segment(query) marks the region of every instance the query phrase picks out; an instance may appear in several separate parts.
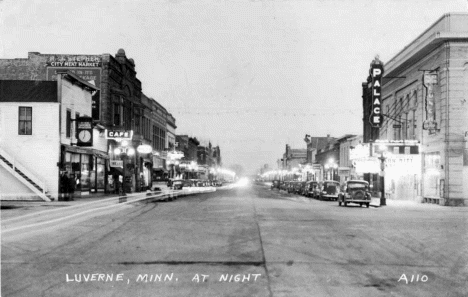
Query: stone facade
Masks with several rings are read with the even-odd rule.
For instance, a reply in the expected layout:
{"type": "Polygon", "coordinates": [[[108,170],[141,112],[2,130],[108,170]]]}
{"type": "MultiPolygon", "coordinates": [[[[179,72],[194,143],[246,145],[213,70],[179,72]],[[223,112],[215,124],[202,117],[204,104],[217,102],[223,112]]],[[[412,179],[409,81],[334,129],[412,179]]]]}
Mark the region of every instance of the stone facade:
{"type": "Polygon", "coordinates": [[[467,162],[468,102],[468,13],[451,13],[442,17],[393,58],[384,65],[385,71],[382,88],[382,100],[383,113],[387,115],[380,131],[380,139],[397,140],[416,140],[420,142],[422,166],[420,183],[422,200],[434,200],[444,205],[468,205],[468,166],[467,162]],[[433,76],[433,84],[425,84],[424,74],[433,76]],[[434,113],[430,111],[431,97],[433,95],[434,113]],[[435,125],[429,122],[433,114],[435,125]]]}

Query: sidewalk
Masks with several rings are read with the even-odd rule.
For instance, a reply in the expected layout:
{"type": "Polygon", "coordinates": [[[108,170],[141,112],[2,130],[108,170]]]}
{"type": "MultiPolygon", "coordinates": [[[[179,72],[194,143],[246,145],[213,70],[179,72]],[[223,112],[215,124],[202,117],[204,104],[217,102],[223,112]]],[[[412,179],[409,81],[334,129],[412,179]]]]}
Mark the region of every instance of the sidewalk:
{"type": "MultiPolygon", "coordinates": [[[[384,206],[380,206],[380,198],[373,198],[375,197],[371,198],[371,202],[370,206],[373,207],[378,207],[405,208],[424,208],[428,209],[437,208],[454,208],[450,207],[436,204],[415,202],[417,201],[404,200],[386,199],[386,205],[384,206]]],[[[464,207],[455,207],[457,209],[464,209],[468,212],[468,208],[464,207]]]]}

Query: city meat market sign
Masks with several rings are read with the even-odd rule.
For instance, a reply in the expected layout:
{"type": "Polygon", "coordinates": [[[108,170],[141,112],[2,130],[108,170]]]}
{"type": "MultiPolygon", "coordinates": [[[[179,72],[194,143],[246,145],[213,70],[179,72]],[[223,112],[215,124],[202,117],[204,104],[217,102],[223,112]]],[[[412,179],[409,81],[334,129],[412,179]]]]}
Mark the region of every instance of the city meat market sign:
{"type": "Polygon", "coordinates": [[[46,66],[51,67],[102,67],[102,57],[98,55],[51,55],[46,63],[46,66]]]}
{"type": "Polygon", "coordinates": [[[133,136],[133,130],[107,130],[106,128],[105,133],[105,138],[108,139],[113,139],[117,141],[126,140],[132,140],[133,136]]]}
{"type": "Polygon", "coordinates": [[[374,61],[372,62],[371,67],[372,87],[371,85],[372,99],[372,109],[369,120],[372,127],[377,128],[381,127],[383,121],[383,117],[381,111],[381,80],[383,73],[383,66],[380,60],[376,57],[374,61]]]}

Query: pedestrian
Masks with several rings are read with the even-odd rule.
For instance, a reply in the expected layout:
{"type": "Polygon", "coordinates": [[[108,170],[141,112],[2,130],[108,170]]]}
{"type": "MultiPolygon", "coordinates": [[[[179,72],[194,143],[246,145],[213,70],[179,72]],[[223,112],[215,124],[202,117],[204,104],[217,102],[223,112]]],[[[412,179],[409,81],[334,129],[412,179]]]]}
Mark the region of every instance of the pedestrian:
{"type": "Polygon", "coordinates": [[[76,183],[75,178],[71,177],[69,177],[68,190],[68,199],[66,200],[73,201],[74,199],[74,194],[76,183]]]}
{"type": "Polygon", "coordinates": [[[68,199],[69,193],[69,186],[70,182],[68,177],[68,173],[65,171],[66,172],[62,172],[62,174],[60,177],[60,196],[61,194],[60,200],[65,201],[68,199]]]}

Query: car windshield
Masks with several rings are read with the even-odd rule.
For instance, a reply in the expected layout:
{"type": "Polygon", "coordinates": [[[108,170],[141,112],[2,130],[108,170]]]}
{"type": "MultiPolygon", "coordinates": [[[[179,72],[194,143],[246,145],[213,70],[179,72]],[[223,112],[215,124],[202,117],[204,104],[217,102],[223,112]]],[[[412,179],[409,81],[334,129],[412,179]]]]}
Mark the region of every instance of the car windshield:
{"type": "Polygon", "coordinates": [[[347,187],[350,189],[362,189],[366,188],[366,184],[360,183],[348,183],[347,187]]]}

